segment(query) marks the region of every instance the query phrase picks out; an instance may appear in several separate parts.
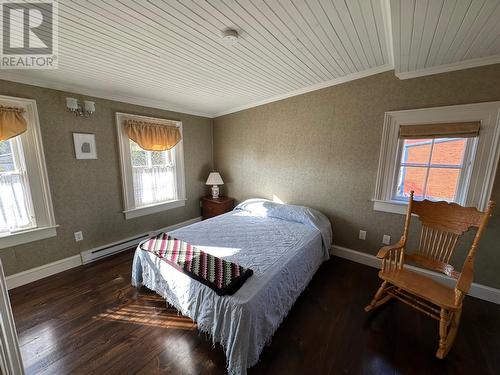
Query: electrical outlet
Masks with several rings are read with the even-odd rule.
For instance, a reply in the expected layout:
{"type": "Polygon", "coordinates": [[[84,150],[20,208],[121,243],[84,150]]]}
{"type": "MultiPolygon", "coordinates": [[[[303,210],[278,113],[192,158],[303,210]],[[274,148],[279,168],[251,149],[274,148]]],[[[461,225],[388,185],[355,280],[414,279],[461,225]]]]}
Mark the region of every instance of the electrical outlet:
{"type": "Polygon", "coordinates": [[[366,240],[366,236],[367,232],[363,230],[360,230],[359,233],[359,239],[362,240],[366,240]]]}
{"type": "Polygon", "coordinates": [[[386,245],[389,245],[391,240],[391,236],[389,235],[383,235],[382,243],[386,245]]]}
{"type": "Polygon", "coordinates": [[[77,231],[79,232],[74,232],[74,237],[76,242],[82,241],[83,239],[83,235],[82,231],[77,231]]]}

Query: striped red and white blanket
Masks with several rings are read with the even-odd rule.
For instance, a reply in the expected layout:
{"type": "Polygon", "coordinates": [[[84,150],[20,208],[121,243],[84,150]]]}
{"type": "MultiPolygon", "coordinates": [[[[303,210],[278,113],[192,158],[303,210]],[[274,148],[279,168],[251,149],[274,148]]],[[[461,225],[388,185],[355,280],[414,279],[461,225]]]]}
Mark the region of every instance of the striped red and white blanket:
{"type": "Polygon", "coordinates": [[[141,243],[139,246],[141,250],[154,253],[157,257],[166,262],[181,272],[206,285],[212,289],[219,295],[233,295],[253,273],[253,271],[205,252],[186,242],[175,238],[163,232],[141,243]]]}

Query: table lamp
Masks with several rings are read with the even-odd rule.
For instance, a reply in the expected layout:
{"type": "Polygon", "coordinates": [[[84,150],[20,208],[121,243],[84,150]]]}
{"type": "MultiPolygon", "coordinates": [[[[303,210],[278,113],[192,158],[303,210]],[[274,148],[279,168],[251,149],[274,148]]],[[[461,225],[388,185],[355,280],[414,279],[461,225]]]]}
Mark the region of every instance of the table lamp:
{"type": "Polygon", "coordinates": [[[224,184],[224,183],[219,173],[214,171],[210,173],[206,182],[206,185],[212,185],[212,198],[216,200],[219,196],[219,189],[218,185],[220,185],[224,184]]]}

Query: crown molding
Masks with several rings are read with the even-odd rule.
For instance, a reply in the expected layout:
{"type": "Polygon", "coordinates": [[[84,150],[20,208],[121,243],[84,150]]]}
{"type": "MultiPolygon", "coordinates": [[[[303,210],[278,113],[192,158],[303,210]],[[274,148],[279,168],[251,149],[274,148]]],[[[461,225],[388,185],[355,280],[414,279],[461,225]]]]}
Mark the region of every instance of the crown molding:
{"type": "Polygon", "coordinates": [[[278,101],[310,92],[336,85],[344,83],[362,78],[381,73],[394,69],[393,64],[385,64],[380,66],[351,74],[305,87],[283,94],[271,97],[266,99],[235,107],[214,114],[213,117],[218,117],[251,108],[278,101]]]}
{"type": "Polygon", "coordinates": [[[213,118],[213,114],[211,113],[195,111],[191,109],[162,101],[153,99],[143,98],[113,93],[102,90],[91,89],[77,85],[66,84],[45,79],[28,77],[21,74],[10,72],[0,72],[0,80],[8,81],[30,85],[41,87],[82,95],[136,105],[186,114],[204,117],[213,118]]]}
{"type": "MultiPolygon", "coordinates": [[[[157,100],[111,93],[101,90],[95,90],[84,87],[55,82],[49,80],[29,77],[20,74],[0,72],[0,80],[15,82],[72,93],[148,107],[186,114],[210,118],[214,118],[281,100],[366,77],[388,71],[394,70],[394,63],[388,63],[383,65],[305,87],[283,94],[214,113],[197,111],[187,108],[157,100]]],[[[472,68],[500,63],[500,55],[481,58],[421,69],[413,71],[394,73],[398,78],[402,80],[472,68]]],[[[384,5],[384,19],[386,34],[387,52],[390,60],[394,59],[392,46],[391,25],[389,14],[390,10],[388,0],[382,0],[384,5]]]]}
{"type": "Polygon", "coordinates": [[[443,73],[460,70],[478,67],[487,65],[491,65],[500,63],[500,55],[496,55],[492,56],[484,57],[473,59],[442,65],[406,72],[396,72],[397,77],[402,80],[443,73]]]}
{"type": "Polygon", "coordinates": [[[153,108],[165,110],[210,118],[213,118],[281,100],[295,96],[340,84],[377,74],[395,69],[392,64],[385,64],[380,66],[351,74],[305,87],[283,94],[275,96],[259,101],[254,102],[215,113],[193,111],[193,110],[156,100],[116,94],[100,90],[94,90],[82,86],[66,84],[38,78],[27,77],[23,75],[15,73],[6,73],[0,72],[0,80],[9,81],[41,87],[82,95],[121,102],[153,108]]]}

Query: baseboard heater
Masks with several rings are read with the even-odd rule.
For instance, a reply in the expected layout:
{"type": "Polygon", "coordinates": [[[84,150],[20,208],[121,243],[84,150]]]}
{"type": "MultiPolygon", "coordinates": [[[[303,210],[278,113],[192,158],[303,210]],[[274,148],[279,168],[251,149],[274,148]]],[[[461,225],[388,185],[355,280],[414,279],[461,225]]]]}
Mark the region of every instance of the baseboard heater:
{"type": "Polygon", "coordinates": [[[176,229],[184,227],[195,223],[201,221],[201,217],[195,217],[195,218],[166,227],[136,236],[92,249],[81,252],[82,263],[87,264],[126,250],[137,246],[141,241],[146,239],[161,232],[170,232],[176,229]]]}
{"type": "Polygon", "coordinates": [[[98,260],[115,254],[126,250],[136,246],[143,240],[148,238],[150,234],[146,234],[134,238],[130,238],[125,240],[89,250],[81,252],[82,263],[87,264],[98,260]]]}

